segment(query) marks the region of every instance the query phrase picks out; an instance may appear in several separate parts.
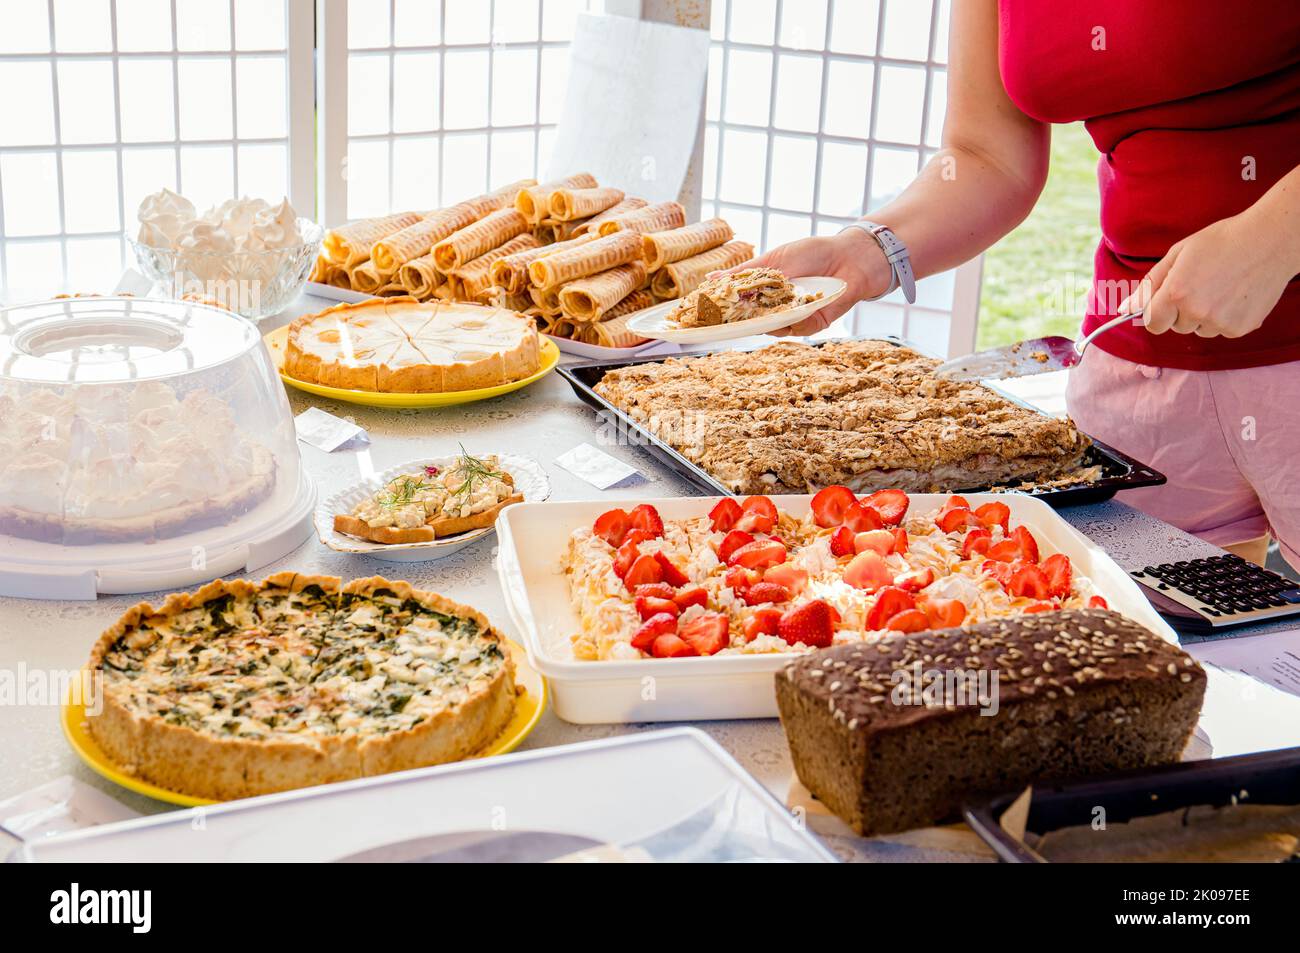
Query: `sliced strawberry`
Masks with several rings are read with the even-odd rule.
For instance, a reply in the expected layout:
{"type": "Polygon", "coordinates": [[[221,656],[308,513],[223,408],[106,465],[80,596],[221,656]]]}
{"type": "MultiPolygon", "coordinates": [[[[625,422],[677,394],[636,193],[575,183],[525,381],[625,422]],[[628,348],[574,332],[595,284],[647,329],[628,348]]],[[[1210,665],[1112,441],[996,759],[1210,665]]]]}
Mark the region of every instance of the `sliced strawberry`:
{"type": "Polygon", "coordinates": [[[593,525],[593,533],[604,540],[611,546],[617,549],[623,542],[626,535],[631,527],[630,515],[622,509],[613,509],[599,515],[593,525]]]}
{"type": "Polygon", "coordinates": [[[1012,566],[1008,562],[1004,562],[993,559],[987,559],[981,565],[980,570],[989,575],[999,582],[1002,587],[1006,588],[1010,582],[1013,572],[1012,566]]]}
{"type": "Polygon", "coordinates": [[[880,590],[875,601],[865,619],[867,628],[874,631],[883,629],[891,618],[898,613],[915,608],[916,602],[912,594],[898,587],[886,586],[880,590]]]}
{"type": "Polygon", "coordinates": [[[1027,565],[1014,571],[1009,582],[1006,587],[1010,595],[1018,597],[1026,597],[1038,600],[1048,600],[1051,594],[1050,584],[1047,575],[1036,565],[1027,565]]]}
{"type": "Polygon", "coordinates": [[[948,533],[959,531],[969,526],[979,526],[979,521],[968,508],[960,507],[943,510],[936,519],[936,523],[943,532],[948,533]]]}
{"type": "Polygon", "coordinates": [[[658,638],[666,634],[675,632],[677,627],[677,619],[675,614],[667,613],[660,613],[647,618],[633,637],[631,643],[634,647],[644,651],[650,651],[652,646],[658,638]]]}
{"type": "Polygon", "coordinates": [[[662,573],[662,581],[674,587],[680,587],[690,583],[690,578],[670,560],[666,554],[661,551],[654,553],[654,559],[659,563],[662,573]]]}
{"type": "Polygon", "coordinates": [[[1011,563],[1023,557],[1020,545],[1015,539],[1005,539],[989,547],[985,554],[991,560],[1004,563],[1011,563]]]}
{"type": "Polygon", "coordinates": [[[1044,601],[1036,601],[1021,611],[1027,614],[1031,614],[1052,611],[1054,611],[1060,607],[1054,602],[1044,601]]]}
{"type": "Polygon", "coordinates": [[[1001,526],[1005,535],[1009,529],[1010,509],[1008,505],[998,501],[982,504],[974,510],[974,514],[985,527],[1001,526]]]}
{"type": "Polygon", "coordinates": [[[893,529],[894,539],[894,552],[898,554],[905,554],[909,552],[909,542],[906,530],[901,527],[896,527],[893,529]]]}
{"type": "Polygon", "coordinates": [[[623,578],[624,584],[629,592],[635,592],[638,586],[662,582],[662,568],[656,559],[649,555],[641,555],[636,558],[623,578]]]}
{"type": "Polygon", "coordinates": [[[890,584],[893,576],[881,554],[869,550],[855,556],[845,569],[843,578],[845,583],[856,588],[871,592],[890,584]]]}
{"type": "Polygon", "coordinates": [[[861,503],[856,502],[845,511],[842,525],[846,526],[857,533],[883,528],[883,521],[879,514],[876,510],[861,503]]]}
{"type": "Polygon", "coordinates": [[[777,635],[780,620],[784,613],[782,609],[771,606],[757,608],[744,625],[744,630],[746,642],[751,642],[761,634],[777,635]]]}
{"type": "Polygon", "coordinates": [[[651,538],[657,538],[663,536],[664,530],[663,520],[657,510],[651,504],[641,504],[636,507],[628,514],[633,529],[638,529],[649,534],[651,538]]]}
{"type": "Polygon", "coordinates": [[[785,586],[764,580],[752,586],[742,595],[746,604],[752,606],[767,603],[781,603],[788,602],[791,598],[791,593],[785,586]]]}
{"type": "Polygon", "coordinates": [[[786,559],[788,554],[786,548],[782,543],[772,540],[752,542],[735,551],[729,560],[729,564],[742,566],[749,569],[762,570],[783,563],[786,559]]]}
{"type": "Polygon", "coordinates": [[[666,583],[660,582],[638,586],[634,592],[634,596],[670,600],[675,600],[677,593],[674,588],[666,583]]]}
{"type": "Polygon", "coordinates": [[[794,596],[799,595],[807,586],[809,579],[809,572],[788,562],[771,567],[764,572],[763,577],[764,581],[774,583],[784,587],[794,596]]]}
{"type": "Polygon", "coordinates": [[[906,633],[915,633],[925,631],[932,627],[929,619],[924,612],[916,609],[909,609],[897,614],[890,619],[886,626],[888,630],[906,633]]]}
{"type": "Polygon", "coordinates": [[[1039,560],[1039,549],[1036,541],[1028,529],[1023,526],[1019,526],[1011,533],[1011,539],[1016,542],[1020,547],[1023,558],[1036,564],[1039,560]]]}
{"type": "Polygon", "coordinates": [[[964,603],[956,599],[935,599],[926,599],[921,607],[933,627],[938,628],[950,628],[959,626],[964,620],[968,611],[964,603]]]}
{"type": "Polygon", "coordinates": [[[853,530],[846,526],[840,526],[831,536],[830,546],[832,554],[837,557],[854,555],[856,551],[854,543],[856,535],[853,530]]]}
{"type": "Polygon", "coordinates": [[[678,635],[701,656],[713,655],[730,644],[729,621],[726,616],[718,613],[703,613],[679,626],[678,635]]]}
{"type": "Polygon", "coordinates": [[[813,600],[790,609],[781,616],[778,625],[778,634],[788,643],[792,645],[802,643],[814,648],[826,647],[832,644],[835,624],[831,607],[822,600],[813,600]]]}
{"type": "Polygon", "coordinates": [[[741,594],[762,579],[762,573],[740,566],[734,566],[729,568],[724,577],[724,584],[736,593],[741,594]]]}
{"type": "Polygon", "coordinates": [[[855,548],[856,552],[873,551],[883,556],[889,555],[893,551],[894,545],[894,535],[892,531],[883,529],[860,532],[855,535],[855,548]]]}
{"type": "Polygon", "coordinates": [[[773,502],[767,496],[750,496],[741,503],[743,514],[736,524],[736,528],[750,532],[770,533],[778,521],[779,515],[773,502]]]}
{"type": "Polygon", "coordinates": [[[740,505],[736,500],[730,497],[726,497],[718,501],[708,514],[714,532],[726,532],[733,528],[742,513],[740,505]]]}
{"type": "Polygon", "coordinates": [[[926,567],[917,570],[913,570],[894,576],[893,585],[908,592],[918,592],[932,584],[936,578],[932,569],[926,567]]]}
{"type": "Polygon", "coordinates": [[[719,545],[718,552],[719,560],[724,563],[729,563],[734,552],[744,546],[754,542],[754,537],[747,532],[740,530],[731,530],[723,539],[719,545]]]}
{"type": "Polygon", "coordinates": [[[906,493],[898,489],[885,489],[873,493],[864,498],[861,502],[865,505],[875,510],[880,516],[884,524],[888,526],[896,526],[900,524],[908,509],[910,501],[906,493]]]}
{"type": "Polygon", "coordinates": [[[846,510],[858,501],[853,492],[847,487],[836,485],[823,489],[813,496],[810,505],[814,520],[818,526],[826,528],[838,526],[842,523],[846,510]]]}
{"type": "Polygon", "coordinates": [[[640,555],[639,544],[647,539],[641,530],[632,530],[627,535],[618,550],[613,561],[613,568],[616,575],[620,578],[625,578],[628,570],[640,555]]]}
{"type": "Polygon", "coordinates": [[[641,619],[645,621],[656,615],[663,614],[668,614],[676,617],[680,611],[680,607],[671,599],[667,599],[651,596],[638,595],[635,599],[635,607],[641,619]]]}
{"type": "Polygon", "coordinates": [[[694,647],[674,633],[662,634],[655,639],[651,648],[651,654],[657,658],[673,658],[698,656],[698,652],[694,647]]]}
{"type": "Polygon", "coordinates": [[[1065,598],[1069,596],[1072,586],[1072,566],[1068,557],[1060,552],[1047,557],[1040,565],[1047,577],[1051,595],[1057,598],[1065,598]]]}
{"type": "Polygon", "coordinates": [[[702,607],[707,607],[708,601],[708,593],[704,588],[696,586],[679,590],[671,597],[678,607],[683,610],[692,605],[698,605],[702,607]]]}
{"type": "Polygon", "coordinates": [[[960,508],[970,509],[970,505],[968,501],[965,497],[958,495],[951,495],[945,503],[943,509],[960,508]]]}
{"type": "Polygon", "coordinates": [[[979,554],[986,554],[992,545],[992,537],[989,529],[981,527],[969,531],[963,541],[961,552],[963,559],[970,559],[979,554]]]}
{"type": "Polygon", "coordinates": [[[1094,595],[1088,600],[1087,607],[1091,608],[1108,609],[1108,603],[1101,595],[1094,595]]]}

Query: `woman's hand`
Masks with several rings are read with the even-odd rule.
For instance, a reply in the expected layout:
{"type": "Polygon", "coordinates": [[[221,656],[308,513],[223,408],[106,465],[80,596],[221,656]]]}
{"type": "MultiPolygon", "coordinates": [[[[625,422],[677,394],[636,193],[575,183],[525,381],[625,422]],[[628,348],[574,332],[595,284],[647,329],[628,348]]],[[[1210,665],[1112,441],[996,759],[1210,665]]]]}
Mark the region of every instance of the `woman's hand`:
{"type": "Polygon", "coordinates": [[[827,327],[860,301],[880,295],[889,286],[892,272],[883,252],[875,240],[860,229],[854,228],[835,236],[805,238],[776,248],[725,273],[730,273],[748,268],[767,267],[778,269],[791,279],[813,276],[828,276],[840,278],[848,284],[845,293],[829,305],[793,327],[771,333],[775,335],[811,335],[827,327]]]}
{"type": "Polygon", "coordinates": [[[1175,244],[1142,281],[1136,291],[1118,305],[1118,314],[1131,313],[1145,307],[1144,324],[1154,335],[1170,331],[1207,337],[1241,337],[1259,328],[1276,304],[1298,267],[1288,250],[1294,241],[1283,233],[1274,234],[1275,228],[1255,207],[1214,223],[1175,244]]]}

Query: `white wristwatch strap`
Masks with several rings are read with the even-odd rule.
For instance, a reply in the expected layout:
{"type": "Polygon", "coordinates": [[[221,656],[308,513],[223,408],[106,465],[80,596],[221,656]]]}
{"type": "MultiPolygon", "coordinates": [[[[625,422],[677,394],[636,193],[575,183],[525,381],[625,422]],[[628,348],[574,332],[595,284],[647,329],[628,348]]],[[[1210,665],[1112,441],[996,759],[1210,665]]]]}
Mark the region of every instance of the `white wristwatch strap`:
{"type": "Polygon", "coordinates": [[[881,298],[901,287],[907,303],[914,303],[916,298],[914,276],[910,262],[910,255],[905,245],[887,226],[866,220],[862,220],[846,226],[841,233],[852,228],[858,228],[870,235],[879,245],[891,267],[891,282],[888,288],[875,298],[881,298]]]}

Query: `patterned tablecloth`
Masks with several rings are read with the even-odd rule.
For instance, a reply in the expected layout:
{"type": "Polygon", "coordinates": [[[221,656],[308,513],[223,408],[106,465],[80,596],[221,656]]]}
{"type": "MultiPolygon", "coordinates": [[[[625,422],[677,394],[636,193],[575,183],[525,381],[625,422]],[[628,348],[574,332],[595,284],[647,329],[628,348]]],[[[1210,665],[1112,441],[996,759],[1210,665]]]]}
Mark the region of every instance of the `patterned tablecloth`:
{"type": "MultiPolygon", "coordinates": [[[[638,469],[643,476],[603,493],[554,464],[555,458],[583,442],[597,443],[594,413],[575,398],[564,379],[553,373],[531,387],[491,400],[443,409],[390,411],[340,403],[289,390],[294,414],[314,405],[336,415],[351,417],[370,433],[369,462],[376,472],[410,459],[454,453],[460,443],[472,452],[506,452],[531,456],[541,464],[552,482],[552,499],[633,499],[649,496],[696,495],[690,484],[633,446],[602,446],[605,451],[638,469]]],[[[116,596],[92,602],[58,602],[0,598],[0,670],[72,669],[82,664],[96,635],[130,606],[149,596],[116,596]]],[[[511,632],[493,565],[495,540],[491,537],[436,562],[397,564],[332,552],[314,538],[264,571],[292,570],[341,576],[394,575],[483,610],[501,629],[511,632]]],[[[67,773],[102,789],[135,809],[149,814],[169,807],[120,789],[91,772],[74,756],[61,734],[55,705],[0,706],[0,800],[67,773]]],[[[1080,530],[1103,545],[1126,568],[1198,555],[1216,549],[1117,502],[1067,510],[1064,515],[1080,530]]],[[[845,860],[987,860],[960,832],[936,832],[870,841],[850,836],[838,821],[813,818],[812,825],[845,860]]],[[[791,788],[792,769],[783,734],[775,719],[698,724],[782,800],[791,788]]],[[[350,450],[327,454],[301,443],[304,462],[323,498],[361,479],[363,460],[350,450]]],[[[578,726],[562,722],[549,710],[523,747],[536,748],[664,727],[660,724],[578,726]]],[[[304,296],[281,320],[331,304],[304,296]]],[[[7,835],[0,831],[0,855],[8,851],[7,835]]]]}

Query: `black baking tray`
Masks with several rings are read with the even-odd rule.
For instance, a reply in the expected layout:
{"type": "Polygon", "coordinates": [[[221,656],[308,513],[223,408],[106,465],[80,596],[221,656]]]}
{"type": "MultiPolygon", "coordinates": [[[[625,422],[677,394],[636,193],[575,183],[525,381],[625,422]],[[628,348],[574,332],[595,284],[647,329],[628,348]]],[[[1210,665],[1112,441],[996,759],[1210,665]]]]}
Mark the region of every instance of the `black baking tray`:
{"type": "MultiPolygon", "coordinates": [[[[1300,803],[1300,747],[1204,761],[1187,762],[1112,775],[1099,779],[1035,787],[1025,830],[1038,836],[1067,827],[1093,824],[1098,806],[1104,809],[1106,823],[1115,824],[1146,816],[1198,806],[1223,806],[1234,802],[1290,806],[1300,803]]],[[[1001,861],[1011,863],[1046,863],[1028,844],[1004,830],[999,819],[1022,792],[1013,792],[962,809],[967,824],[991,847],[1001,861]]]]}
{"type": "MultiPolygon", "coordinates": [[[[601,413],[608,414],[616,420],[622,436],[629,436],[652,456],[687,479],[705,495],[735,495],[704,470],[638,424],[595,392],[594,388],[608,371],[648,363],[662,362],[670,357],[690,358],[706,355],[717,351],[700,351],[673,355],[636,358],[617,361],[594,361],[559,366],[558,371],[571,385],[579,399],[601,413]]],[[[1029,492],[1055,508],[1096,503],[1110,499],[1120,490],[1166,484],[1166,475],[1094,439],[1085,458],[1084,466],[1101,465],[1103,478],[1087,484],[1062,488],[1047,488],[1029,492]]],[[[993,386],[1001,396],[1034,410],[1033,407],[993,386]]],[[[978,492],[991,489],[984,487],[964,487],[956,492],[978,492]]],[[[878,338],[887,343],[901,346],[905,343],[896,338],[878,338]]],[[[835,341],[819,341],[810,343],[816,348],[835,341]]]]}

